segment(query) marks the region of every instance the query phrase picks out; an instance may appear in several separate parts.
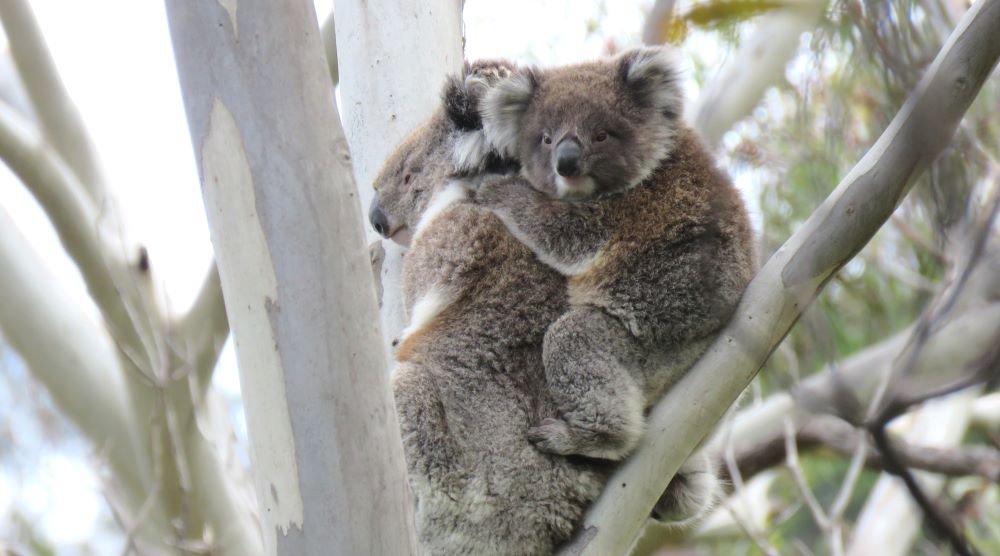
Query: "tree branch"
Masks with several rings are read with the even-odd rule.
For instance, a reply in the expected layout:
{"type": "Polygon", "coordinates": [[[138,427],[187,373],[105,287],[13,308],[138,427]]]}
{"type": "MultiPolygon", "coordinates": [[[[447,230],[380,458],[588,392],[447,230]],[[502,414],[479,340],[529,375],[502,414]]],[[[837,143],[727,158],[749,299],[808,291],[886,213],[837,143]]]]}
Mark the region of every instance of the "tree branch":
{"type": "Polygon", "coordinates": [[[222,288],[217,268],[213,260],[197,296],[190,310],[178,320],[175,326],[178,339],[184,344],[178,350],[185,363],[189,365],[194,374],[196,392],[201,396],[207,391],[221,350],[230,331],[226,314],[222,288]]]}
{"type": "Polygon", "coordinates": [[[666,27],[672,18],[675,6],[675,0],[656,0],[650,10],[646,17],[642,33],[642,40],[644,44],[651,45],[656,45],[664,42],[666,33],[665,34],[666,27]]]}
{"type": "MultiPolygon", "coordinates": [[[[114,338],[135,354],[146,355],[143,342],[134,326],[118,284],[136,277],[123,257],[124,248],[119,244],[116,249],[106,239],[114,234],[101,235],[102,220],[90,199],[86,197],[80,183],[59,157],[42,142],[25,131],[25,124],[19,122],[11,110],[2,107],[0,111],[0,157],[35,197],[50,219],[62,244],[79,269],[89,292],[108,323],[114,338]]],[[[144,368],[150,367],[147,360],[144,368]]]]}
{"type": "Polygon", "coordinates": [[[563,549],[565,554],[610,554],[629,546],[667,483],[685,459],[738,396],[831,276],[862,248],[895,209],[914,180],[946,146],[957,125],[1000,56],[1000,41],[992,40],[1000,31],[1000,0],[981,0],[968,11],[914,92],[882,136],[814,214],[765,265],[747,289],[731,323],[688,374],[666,394],[649,415],[647,433],[638,451],[616,471],[604,493],[589,511],[579,534],[563,549]]]}
{"type": "Polygon", "coordinates": [[[102,203],[104,194],[104,182],[98,165],[96,153],[79,113],[64,87],[27,0],[4,0],[0,5],[0,19],[9,42],[12,56],[31,101],[45,137],[75,174],[93,202],[102,203]]]}
{"type": "MultiPolygon", "coordinates": [[[[912,553],[911,546],[913,540],[922,530],[923,513],[916,506],[910,494],[897,477],[884,473],[875,484],[862,511],[856,521],[852,540],[847,552],[848,556],[866,556],[873,553],[886,556],[900,556],[912,553]],[[886,520],[884,516],[892,516],[892,520],[886,520]]],[[[974,391],[944,398],[932,400],[915,412],[902,417],[897,421],[903,429],[903,438],[915,443],[942,448],[957,446],[963,437],[969,421],[972,399],[977,395],[974,391]]],[[[917,474],[922,490],[932,497],[936,497],[944,485],[944,476],[930,475],[921,472],[917,474]]]]}
{"type": "MultiPolygon", "coordinates": [[[[980,476],[995,482],[1000,480],[1000,452],[992,448],[981,446],[958,448],[939,448],[922,446],[895,438],[892,445],[906,467],[952,476],[980,476]]],[[[874,449],[874,445],[857,428],[837,417],[825,415],[814,417],[798,428],[795,438],[800,449],[831,449],[843,457],[851,457],[862,440],[871,447],[864,460],[867,468],[884,470],[883,460],[874,449]]],[[[780,464],[786,456],[784,438],[776,437],[762,440],[756,445],[741,447],[742,451],[734,454],[737,467],[743,478],[750,478],[764,470],[780,464]]]]}
{"type": "Polygon", "coordinates": [[[701,92],[698,104],[694,107],[692,123],[710,145],[716,145],[725,133],[738,121],[748,115],[759,102],[766,91],[776,80],[783,78],[786,65],[797,51],[802,33],[816,26],[827,4],[827,0],[803,0],[788,3],[784,7],[768,11],[758,17],[753,35],[742,41],[734,55],[701,92]]]}
{"type": "Polygon", "coordinates": [[[253,459],[255,484],[267,554],[407,554],[413,553],[413,529],[395,413],[391,404],[374,297],[359,204],[311,1],[248,0],[236,4],[167,0],[167,10],[180,80],[228,315],[236,345],[253,459]]]}
{"type": "MultiPolygon", "coordinates": [[[[122,498],[123,505],[135,511],[143,505],[147,494],[144,476],[153,466],[146,449],[133,440],[141,438],[142,423],[133,420],[127,377],[122,371],[113,348],[99,326],[82,311],[84,301],[71,296],[37,253],[33,251],[4,210],[0,207],[0,329],[4,337],[25,361],[35,379],[44,385],[62,414],[66,415],[92,443],[101,459],[105,460],[116,479],[117,492],[122,498]]],[[[169,518],[158,504],[137,527],[136,535],[141,540],[159,545],[166,532],[170,530],[169,518]]]]}

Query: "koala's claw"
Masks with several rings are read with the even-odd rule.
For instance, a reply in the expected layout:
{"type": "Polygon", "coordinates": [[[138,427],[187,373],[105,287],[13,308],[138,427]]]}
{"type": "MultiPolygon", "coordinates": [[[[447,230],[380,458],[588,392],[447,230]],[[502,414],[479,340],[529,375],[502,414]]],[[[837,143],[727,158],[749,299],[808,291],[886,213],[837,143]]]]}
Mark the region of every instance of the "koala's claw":
{"type": "Polygon", "coordinates": [[[562,420],[554,418],[545,418],[535,427],[529,429],[527,433],[527,439],[541,451],[559,455],[568,455],[574,453],[568,424],[562,420]]]}

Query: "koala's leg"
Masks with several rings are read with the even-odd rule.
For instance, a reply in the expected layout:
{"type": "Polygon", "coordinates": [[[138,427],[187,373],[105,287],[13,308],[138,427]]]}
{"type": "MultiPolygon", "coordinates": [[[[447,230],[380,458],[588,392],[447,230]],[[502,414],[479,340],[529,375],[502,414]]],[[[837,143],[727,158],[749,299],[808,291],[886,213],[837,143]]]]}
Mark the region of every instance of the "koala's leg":
{"type": "Polygon", "coordinates": [[[717,505],[723,493],[715,465],[704,450],[697,450],[683,464],[653,508],[652,517],[668,525],[680,528],[690,527],[702,521],[717,505]]]}
{"type": "Polygon", "coordinates": [[[418,500],[429,489],[454,487],[445,483],[445,479],[452,475],[452,467],[458,456],[454,441],[450,437],[445,412],[431,374],[421,366],[413,363],[401,363],[392,371],[391,382],[410,483],[418,500]]]}
{"type": "Polygon", "coordinates": [[[544,340],[543,357],[548,386],[559,415],[545,419],[537,426],[529,430],[528,438],[542,451],[564,455],[576,454],[601,459],[618,460],[626,456],[635,446],[642,433],[644,422],[644,401],[642,389],[628,370],[627,363],[638,355],[635,341],[621,323],[600,310],[579,306],[570,310],[549,327],[544,340]]]}

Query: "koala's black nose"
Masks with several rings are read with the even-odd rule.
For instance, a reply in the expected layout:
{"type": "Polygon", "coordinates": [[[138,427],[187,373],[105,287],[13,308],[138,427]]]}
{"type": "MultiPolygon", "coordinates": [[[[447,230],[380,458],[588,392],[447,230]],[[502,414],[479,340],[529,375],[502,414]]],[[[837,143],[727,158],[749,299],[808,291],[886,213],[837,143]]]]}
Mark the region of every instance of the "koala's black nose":
{"type": "Polygon", "coordinates": [[[558,144],[556,150],[556,170],[559,175],[565,177],[573,177],[579,175],[579,164],[581,153],[581,144],[575,139],[565,139],[558,144]]]}
{"type": "Polygon", "coordinates": [[[384,237],[388,237],[389,227],[388,219],[382,210],[380,206],[378,193],[376,191],[371,203],[369,213],[369,220],[376,232],[384,237]]]}

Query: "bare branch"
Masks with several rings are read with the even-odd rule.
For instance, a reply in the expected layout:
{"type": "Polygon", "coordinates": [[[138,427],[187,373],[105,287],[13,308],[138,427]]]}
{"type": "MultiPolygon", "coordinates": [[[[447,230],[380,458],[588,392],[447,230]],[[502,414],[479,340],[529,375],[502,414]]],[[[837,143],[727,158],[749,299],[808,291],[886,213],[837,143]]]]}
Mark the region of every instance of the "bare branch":
{"type": "Polygon", "coordinates": [[[4,0],[0,5],[0,19],[9,42],[12,55],[47,140],[56,150],[76,176],[92,201],[99,203],[103,201],[104,185],[96,153],[79,113],[64,87],[27,0],[4,0]]]}
{"type": "Polygon", "coordinates": [[[957,278],[922,315],[900,360],[899,370],[893,373],[903,379],[890,385],[887,398],[881,409],[867,424],[887,471],[901,478],[914,500],[923,512],[932,530],[949,542],[956,553],[968,556],[976,552],[959,527],[943,508],[927,495],[895,449],[886,431],[889,421],[915,405],[932,398],[943,396],[982,382],[1000,366],[1000,346],[994,346],[969,369],[960,369],[961,375],[943,384],[939,382],[928,388],[924,387],[918,392],[907,392],[904,387],[931,334],[931,328],[951,311],[982,258],[992,234],[993,223],[1000,208],[1000,189],[994,187],[991,201],[986,203],[986,215],[974,231],[969,249],[957,278]]]}
{"type": "Polygon", "coordinates": [[[665,29],[669,23],[674,11],[675,5],[675,0],[656,0],[645,20],[642,35],[643,44],[652,45],[660,44],[664,41],[665,29]]]}
{"type": "Polygon", "coordinates": [[[115,338],[139,353],[145,354],[143,342],[133,325],[129,311],[118,286],[131,272],[128,264],[122,257],[122,249],[113,247],[107,240],[115,235],[101,233],[101,219],[91,200],[84,195],[83,189],[74,175],[51,149],[25,131],[25,127],[10,110],[0,110],[0,157],[31,192],[49,217],[66,251],[78,266],[90,293],[98,307],[104,315],[115,338]]]}
{"type": "MultiPolygon", "coordinates": [[[[920,446],[901,439],[893,439],[893,445],[901,460],[907,467],[952,476],[980,476],[992,481],[1000,481],[1000,451],[984,446],[974,446],[959,448],[939,448],[920,446]]],[[[827,448],[844,457],[854,457],[860,448],[867,448],[862,461],[866,468],[882,470],[884,466],[882,459],[864,434],[850,424],[836,417],[827,415],[814,417],[796,430],[795,439],[800,449],[810,450],[827,448]]],[[[743,477],[753,477],[758,473],[781,463],[785,458],[785,441],[780,436],[759,441],[756,445],[741,447],[741,451],[733,454],[736,467],[743,477]]]]}
{"type": "MultiPolygon", "coordinates": [[[[101,329],[83,310],[84,300],[73,297],[32,249],[4,210],[0,209],[0,328],[4,337],[26,362],[33,377],[45,386],[55,404],[93,444],[113,473],[124,505],[133,510],[142,506],[147,497],[144,474],[153,467],[150,456],[136,440],[142,435],[132,427],[141,429],[143,424],[133,419],[127,376],[121,370],[114,349],[101,329]]],[[[158,543],[159,536],[169,527],[169,519],[158,505],[146,521],[137,525],[136,537],[158,543]]]]}
{"type": "Polygon", "coordinates": [[[692,121],[709,145],[715,145],[736,122],[748,115],[759,102],[766,90],[784,76],[784,68],[797,50],[802,33],[815,27],[827,4],[826,0],[803,0],[787,3],[784,7],[769,11],[759,16],[753,35],[742,42],[733,56],[701,93],[698,105],[694,107],[692,121]]]}
{"type": "MultiPolygon", "coordinates": [[[[868,499],[856,522],[848,552],[848,556],[866,556],[873,553],[888,556],[899,556],[912,553],[911,545],[915,537],[925,530],[923,524],[924,516],[905,487],[898,478],[889,474],[883,474],[870,492],[868,499]]],[[[908,442],[940,448],[949,448],[959,445],[969,422],[972,401],[977,392],[964,392],[956,395],[929,401],[916,412],[902,416],[894,423],[894,427],[900,427],[903,436],[908,442]]],[[[917,477],[922,489],[928,496],[937,497],[943,488],[945,476],[916,472],[917,477]]]]}
{"type": "Polygon", "coordinates": [[[176,347],[182,360],[189,365],[194,374],[196,392],[199,399],[208,387],[221,350],[229,333],[229,323],[226,315],[221,284],[216,266],[213,262],[207,273],[197,296],[190,310],[178,320],[175,326],[177,336],[182,345],[176,347]]]}
{"type": "Polygon", "coordinates": [[[790,471],[795,483],[815,522],[822,529],[827,529],[829,525],[829,519],[825,511],[819,503],[808,484],[799,462],[795,431],[790,419],[785,420],[785,465],[790,471]]]}
{"type": "Polygon", "coordinates": [[[1000,31],[1000,0],[981,0],[969,10],[905,105],[873,147],[798,232],[769,260],[747,289],[731,323],[689,373],[669,391],[649,416],[647,432],[638,451],[618,469],[609,484],[629,486],[606,490],[587,515],[580,533],[564,550],[569,554],[610,554],[631,543],[657,498],[690,451],[696,446],[738,396],[829,278],[863,247],[894,210],[920,172],[940,153],[1000,56],[1000,41],[992,40],[1000,31]]]}

